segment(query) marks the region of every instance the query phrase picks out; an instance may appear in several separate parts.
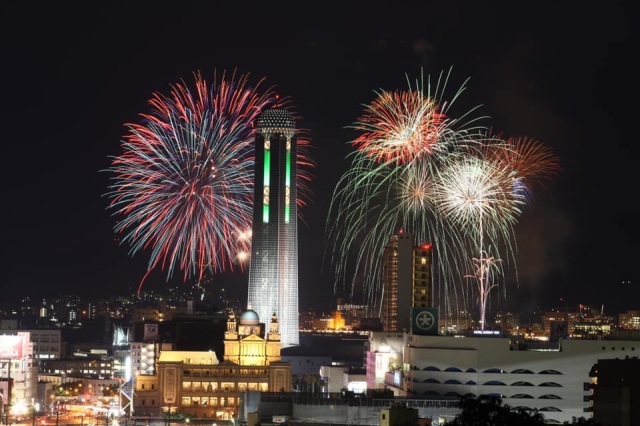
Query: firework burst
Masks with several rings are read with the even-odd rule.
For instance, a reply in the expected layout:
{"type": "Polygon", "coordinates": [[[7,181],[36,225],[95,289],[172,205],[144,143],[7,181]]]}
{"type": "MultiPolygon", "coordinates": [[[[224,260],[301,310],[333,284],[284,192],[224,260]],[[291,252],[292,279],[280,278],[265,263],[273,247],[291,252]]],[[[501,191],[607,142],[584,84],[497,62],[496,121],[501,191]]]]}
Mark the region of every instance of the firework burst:
{"type": "Polygon", "coordinates": [[[437,214],[433,189],[440,170],[465,151],[466,145],[475,143],[475,135],[485,128],[475,123],[483,117],[473,117],[472,110],[455,119],[449,116],[450,107],[465,89],[464,84],[455,92],[450,101],[444,99],[449,74],[442,73],[434,82],[423,76],[406,90],[393,92],[376,91],[374,101],[365,106],[365,112],[352,128],[362,133],[351,144],[354,149],[349,155],[350,166],[340,179],[334,191],[327,221],[328,236],[333,244],[329,249],[338,278],[337,282],[346,286],[349,278],[352,294],[356,287],[362,288],[368,301],[379,307],[383,251],[389,236],[401,229],[412,235],[417,244],[430,242],[438,254],[434,266],[443,285],[450,283],[454,275],[460,277],[460,264],[454,260],[462,256],[459,233],[437,214]]]}
{"type": "Polygon", "coordinates": [[[472,127],[469,122],[463,124],[463,120],[469,117],[470,111],[459,119],[453,119],[447,116],[448,109],[465,88],[464,84],[453,96],[450,103],[442,97],[450,74],[441,74],[433,86],[431,82],[431,77],[427,75],[427,83],[424,82],[424,75],[413,84],[407,79],[408,87],[404,90],[390,91],[382,90],[374,91],[375,98],[370,104],[364,105],[364,113],[351,127],[361,134],[350,143],[359,151],[377,162],[397,165],[409,163],[419,158],[445,156],[449,153],[452,145],[459,141],[460,129],[472,127]]]}
{"type": "Polygon", "coordinates": [[[449,217],[459,229],[476,229],[480,236],[486,234],[497,237],[493,244],[501,240],[509,240],[512,233],[511,227],[516,223],[525,199],[516,192],[512,191],[512,184],[514,177],[514,171],[495,161],[483,157],[467,156],[458,159],[442,169],[434,189],[439,210],[444,216],[449,217]]]}
{"type": "MultiPolygon", "coordinates": [[[[469,251],[473,253],[479,253],[479,257],[473,259],[474,264],[478,264],[476,270],[482,273],[489,271],[485,260],[490,259],[484,249],[487,243],[494,246],[496,251],[503,247],[515,264],[514,227],[525,200],[516,192],[512,191],[513,171],[483,157],[468,156],[459,159],[443,170],[435,187],[435,191],[439,212],[453,224],[464,236],[464,240],[470,244],[469,251]]],[[[485,288],[488,277],[481,274],[478,278],[480,303],[480,324],[483,329],[485,324],[486,300],[491,287],[485,288]]]]}
{"type": "Polygon", "coordinates": [[[430,155],[442,150],[443,140],[442,134],[446,128],[446,116],[440,113],[438,104],[421,92],[409,90],[392,92],[381,91],[372,103],[366,106],[365,113],[356,124],[354,128],[364,133],[353,141],[353,145],[377,161],[382,162],[396,161],[400,163],[410,162],[421,155],[430,155]]]}
{"type": "MultiPolygon", "coordinates": [[[[170,95],[154,93],[149,102],[151,112],[140,115],[142,122],[125,125],[128,131],[122,142],[122,154],[113,158],[109,170],[113,181],[106,195],[110,198],[109,207],[120,219],[113,230],[122,235],[122,244],[129,245],[132,256],[141,251],[150,251],[147,273],[157,268],[167,271],[168,280],[177,268],[182,271],[185,281],[189,278],[201,279],[205,270],[216,272],[233,269],[246,263],[242,255],[249,243],[236,237],[251,228],[253,200],[254,146],[255,132],[254,123],[259,114],[277,101],[280,108],[288,106],[289,100],[278,100],[273,88],[262,89],[264,78],[251,86],[248,74],[242,75],[215,72],[211,85],[197,71],[192,87],[184,81],[171,86],[170,95]]],[[[307,157],[308,139],[301,138],[298,157],[302,198],[300,202],[304,204],[312,161],[307,157]]]]}
{"type": "Polygon", "coordinates": [[[353,150],[347,157],[350,166],[341,177],[333,193],[327,220],[330,259],[338,276],[336,286],[350,287],[352,296],[355,289],[362,287],[367,304],[380,308],[383,253],[389,237],[400,230],[413,236],[414,244],[431,243],[434,249],[433,278],[438,293],[433,302],[450,315],[452,304],[469,302],[470,291],[462,283],[472,269],[479,285],[481,326],[485,323],[486,302],[492,289],[499,285],[498,276],[503,273],[502,262],[516,268],[515,226],[530,195],[530,188],[558,171],[557,158],[543,145],[528,139],[506,139],[491,135],[489,129],[477,123],[485,117],[475,117],[474,108],[455,119],[451,106],[465,89],[464,83],[447,102],[444,95],[450,73],[440,75],[435,81],[420,79],[404,91],[376,91],[374,100],[364,106],[364,112],[351,128],[361,133],[351,143],[353,150]]]}
{"type": "Polygon", "coordinates": [[[549,180],[556,176],[560,170],[559,159],[548,146],[535,139],[527,137],[511,137],[504,139],[503,143],[498,145],[499,149],[493,149],[486,156],[492,158],[504,167],[514,170],[514,177],[513,182],[514,190],[523,193],[527,201],[531,201],[534,188],[542,186],[549,180]]]}

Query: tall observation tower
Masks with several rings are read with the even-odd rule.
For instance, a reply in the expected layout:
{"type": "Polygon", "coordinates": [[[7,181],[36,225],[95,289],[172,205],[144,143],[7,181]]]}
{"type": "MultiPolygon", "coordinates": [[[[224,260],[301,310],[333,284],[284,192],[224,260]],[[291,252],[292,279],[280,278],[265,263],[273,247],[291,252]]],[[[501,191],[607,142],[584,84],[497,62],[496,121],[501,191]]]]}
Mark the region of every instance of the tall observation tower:
{"type": "Polygon", "coordinates": [[[251,259],[249,274],[248,297],[248,308],[258,313],[260,321],[267,322],[276,312],[281,336],[281,347],[299,345],[298,298],[298,269],[296,165],[296,149],[295,122],[291,114],[283,109],[271,109],[263,112],[257,119],[257,130],[255,152],[255,183],[251,259]]]}

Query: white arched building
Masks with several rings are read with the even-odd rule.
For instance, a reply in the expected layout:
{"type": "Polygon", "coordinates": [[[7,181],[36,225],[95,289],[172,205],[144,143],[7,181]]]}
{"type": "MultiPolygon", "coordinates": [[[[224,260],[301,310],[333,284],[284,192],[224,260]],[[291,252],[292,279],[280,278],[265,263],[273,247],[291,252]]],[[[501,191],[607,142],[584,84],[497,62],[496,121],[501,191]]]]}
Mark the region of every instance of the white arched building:
{"type": "Polygon", "coordinates": [[[396,359],[401,359],[402,367],[394,372],[387,370],[383,384],[400,396],[429,397],[435,398],[493,394],[502,397],[503,403],[513,407],[523,407],[537,409],[549,423],[572,421],[573,417],[591,418],[591,368],[601,359],[607,359],[640,356],[640,341],[598,340],[560,340],[553,349],[517,350],[509,338],[492,337],[425,336],[410,334],[395,337],[383,332],[372,332],[367,357],[373,361],[379,353],[388,357],[388,347],[402,347],[402,354],[397,354],[396,359]],[[396,340],[395,345],[389,340],[396,340]]]}

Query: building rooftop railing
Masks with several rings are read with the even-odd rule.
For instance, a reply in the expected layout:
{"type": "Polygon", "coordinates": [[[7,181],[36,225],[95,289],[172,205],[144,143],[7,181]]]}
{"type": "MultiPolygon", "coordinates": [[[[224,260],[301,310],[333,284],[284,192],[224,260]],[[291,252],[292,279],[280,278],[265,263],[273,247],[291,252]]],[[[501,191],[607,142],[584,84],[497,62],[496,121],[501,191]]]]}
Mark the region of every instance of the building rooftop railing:
{"type": "Polygon", "coordinates": [[[295,392],[291,393],[271,393],[265,392],[260,395],[261,401],[266,402],[290,402],[295,404],[312,405],[335,405],[364,406],[383,407],[403,404],[408,407],[415,408],[425,407],[438,408],[459,408],[459,398],[433,398],[397,397],[380,397],[380,398],[357,395],[353,396],[345,396],[340,393],[299,393],[295,392]]]}

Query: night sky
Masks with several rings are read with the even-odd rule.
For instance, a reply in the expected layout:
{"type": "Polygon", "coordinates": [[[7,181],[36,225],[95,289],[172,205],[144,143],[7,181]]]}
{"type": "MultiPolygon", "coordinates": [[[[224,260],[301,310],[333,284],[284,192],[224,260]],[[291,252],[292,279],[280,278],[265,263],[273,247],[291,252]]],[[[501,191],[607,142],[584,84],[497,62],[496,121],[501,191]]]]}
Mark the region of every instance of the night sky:
{"type": "MultiPolygon", "coordinates": [[[[138,122],[153,92],[167,93],[170,86],[200,70],[205,78],[220,70],[236,70],[261,79],[292,99],[301,118],[298,126],[308,129],[317,165],[313,184],[314,203],[302,212],[305,221],[300,224],[300,308],[329,309],[334,300],[332,274],[322,262],[325,244],[325,221],[332,190],[347,165],[345,158],[354,135],[349,129],[378,90],[406,89],[408,76],[414,81],[422,68],[431,75],[452,69],[449,85],[461,85],[469,78],[459,108],[481,105],[480,114],[490,116],[492,127],[512,136],[526,136],[545,142],[560,159],[562,172],[534,195],[534,202],[516,224],[520,285],[507,291],[508,306],[525,309],[556,306],[561,297],[569,304],[604,304],[605,313],[640,308],[638,183],[635,95],[637,45],[630,40],[630,7],[617,1],[590,6],[551,2],[464,2],[396,1],[388,2],[312,3],[285,7],[276,2],[206,2],[217,6],[205,6],[192,2],[97,2],[77,8],[58,2],[5,6],[2,36],[3,160],[3,251],[0,284],[3,300],[29,295],[35,298],[70,293],[100,297],[135,290],[146,270],[147,254],[141,253],[132,258],[115,240],[106,193],[110,175],[100,172],[110,165],[109,156],[120,155],[125,123],[138,122]]],[[[214,282],[245,301],[247,275],[235,272],[214,276],[214,282]]],[[[152,291],[166,288],[164,273],[153,274],[144,285],[152,291]]]]}

